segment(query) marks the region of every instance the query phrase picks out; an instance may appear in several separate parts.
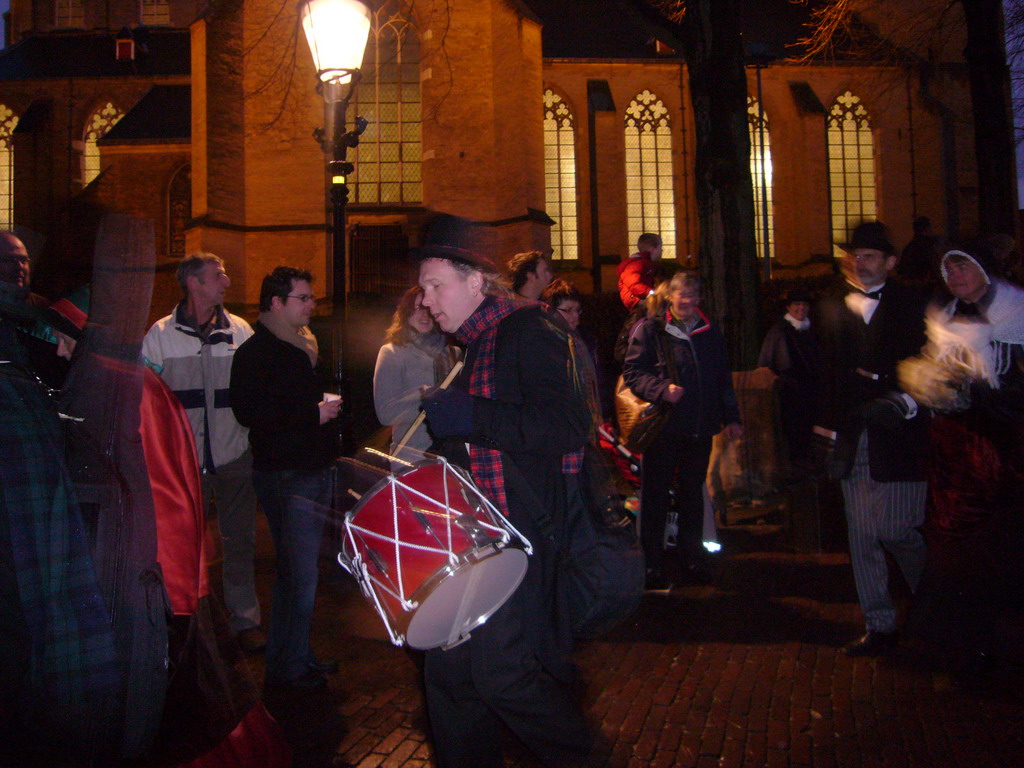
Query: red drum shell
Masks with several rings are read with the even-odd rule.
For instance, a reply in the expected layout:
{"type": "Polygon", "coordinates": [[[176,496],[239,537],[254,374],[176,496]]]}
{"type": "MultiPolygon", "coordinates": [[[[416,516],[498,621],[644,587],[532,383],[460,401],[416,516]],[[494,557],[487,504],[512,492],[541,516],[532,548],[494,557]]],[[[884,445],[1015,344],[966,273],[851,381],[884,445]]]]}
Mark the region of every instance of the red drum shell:
{"type": "Polygon", "coordinates": [[[430,462],[390,475],[373,487],[346,516],[345,554],[351,562],[358,556],[365,565],[367,578],[360,578],[364,591],[371,590],[385,624],[413,647],[424,649],[442,646],[482,623],[513,593],[525,573],[527,556],[521,549],[505,546],[511,530],[505,520],[488,508],[478,490],[444,462],[430,462]],[[477,532],[475,537],[455,522],[461,517],[477,532]],[[407,608],[401,597],[416,604],[407,608]]]}

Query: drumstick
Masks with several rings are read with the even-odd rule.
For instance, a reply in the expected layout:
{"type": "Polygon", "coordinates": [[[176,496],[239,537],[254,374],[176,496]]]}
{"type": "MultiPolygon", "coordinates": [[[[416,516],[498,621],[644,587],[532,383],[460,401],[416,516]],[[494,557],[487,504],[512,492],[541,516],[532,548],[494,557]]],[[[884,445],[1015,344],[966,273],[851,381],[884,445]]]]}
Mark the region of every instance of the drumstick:
{"type": "MultiPolygon", "coordinates": [[[[416,430],[423,422],[425,418],[425,413],[421,411],[416,418],[400,441],[396,446],[393,454],[398,455],[416,430]]],[[[454,365],[449,373],[439,386],[439,389],[446,390],[464,366],[462,361],[457,361],[454,365]]]]}

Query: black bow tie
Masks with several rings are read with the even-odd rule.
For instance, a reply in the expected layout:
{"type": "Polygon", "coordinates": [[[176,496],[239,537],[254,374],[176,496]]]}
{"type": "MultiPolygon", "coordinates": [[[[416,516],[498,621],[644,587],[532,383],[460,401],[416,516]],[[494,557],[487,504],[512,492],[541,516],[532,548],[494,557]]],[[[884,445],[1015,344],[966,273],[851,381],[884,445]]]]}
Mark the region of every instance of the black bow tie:
{"type": "Polygon", "coordinates": [[[872,291],[865,291],[859,288],[854,288],[854,291],[864,296],[869,299],[876,300],[880,300],[882,293],[883,289],[879,289],[872,291]]]}
{"type": "Polygon", "coordinates": [[[954,316],[974,318],[981,318],[981,313],[979,307],[974,303],[967,303],[958,300],[954,313],[954,316]]]}

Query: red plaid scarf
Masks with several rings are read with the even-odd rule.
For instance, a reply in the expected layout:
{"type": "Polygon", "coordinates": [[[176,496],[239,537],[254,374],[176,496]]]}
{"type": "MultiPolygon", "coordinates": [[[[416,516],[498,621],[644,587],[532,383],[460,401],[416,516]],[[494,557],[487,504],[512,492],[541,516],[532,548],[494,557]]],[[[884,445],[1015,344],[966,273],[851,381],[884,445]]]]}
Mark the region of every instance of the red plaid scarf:
{"type": "MultiPolygon", "coordinates": [[[[463,324],[456,333],[456,339],[467,347],[479,339],[479,345],[470,376],[468,392],[472,395],[495,399],[496,395],[495,374],[497,332],[500,322],[513,312],[537,303],[530,301],[488,297],[463,324]]],[[[484,493],[504,515],[509,515],[502,462],[502,455],[500,451],[469,444],[471,474],[484,493]]],[[[582,463],[583,448],[562,457],[563,473],[578,473],[582,463]]]]}
{"type": "MultiPolygon", "coordinates": [[[[473,342],[479,340],[479,345],[470,377],[469,390],[470,395],[496,399],[495,377],[495,359],[497,330],[501,321],[515,311],[536,304],[531,301],[488,297],[456,333],[457,340],[468,347],[473,342]]],[[[508,516],[507,495],[505,488],[501,452],[471,444],[469,448],[471,474],[486,495],[504,515],[508,516]]],[[[563,472],[574,473],[579,471],[582,461],[583,449],[562,456],[563,472]]]]}
{"type": "MultiPolygon", "coordinates": [[[[467,347],[479,339],[479,345],[471,373],[468,392],[472,395],[492,399],[496,398],[495,373],[495,356],[497,331],[499,323],[512,313],[533,303],[519,300],[488,297],[456,332],[456,339],[467,347]]],[[[500,451],[469,444],[471,474],[489,500],[505,515],[509,515],[502,463],[502,456],[500,451]]]]}

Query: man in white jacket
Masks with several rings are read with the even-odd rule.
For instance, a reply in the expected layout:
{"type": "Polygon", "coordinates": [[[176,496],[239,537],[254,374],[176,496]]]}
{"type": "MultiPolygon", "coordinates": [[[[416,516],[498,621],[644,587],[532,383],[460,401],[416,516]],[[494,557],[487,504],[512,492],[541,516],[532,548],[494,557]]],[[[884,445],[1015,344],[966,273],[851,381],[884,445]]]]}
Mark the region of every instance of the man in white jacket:
{"type": "Polygon", "coordinates": [[[172,313],[156,322],[146,334],[142,347],[144,356],[168,384],[187,411],[201,464],[205,511],[209,517],[211,503],[215,504],[223,548],[223,590],[230,623],[245,651],[260,651],[267,641],[261,627],[260,609],[254,586],[255,524],[256,500],[251,481],[252,465],[247,430],[238,423],[230,407],[229,392],[230,371],[235,350],[254,333],[247,321],[224,310],[223,297],[230,282],[221,259],[210,253],[195,253],[184,258],[176,273],[185,296],[172,313]]]}

